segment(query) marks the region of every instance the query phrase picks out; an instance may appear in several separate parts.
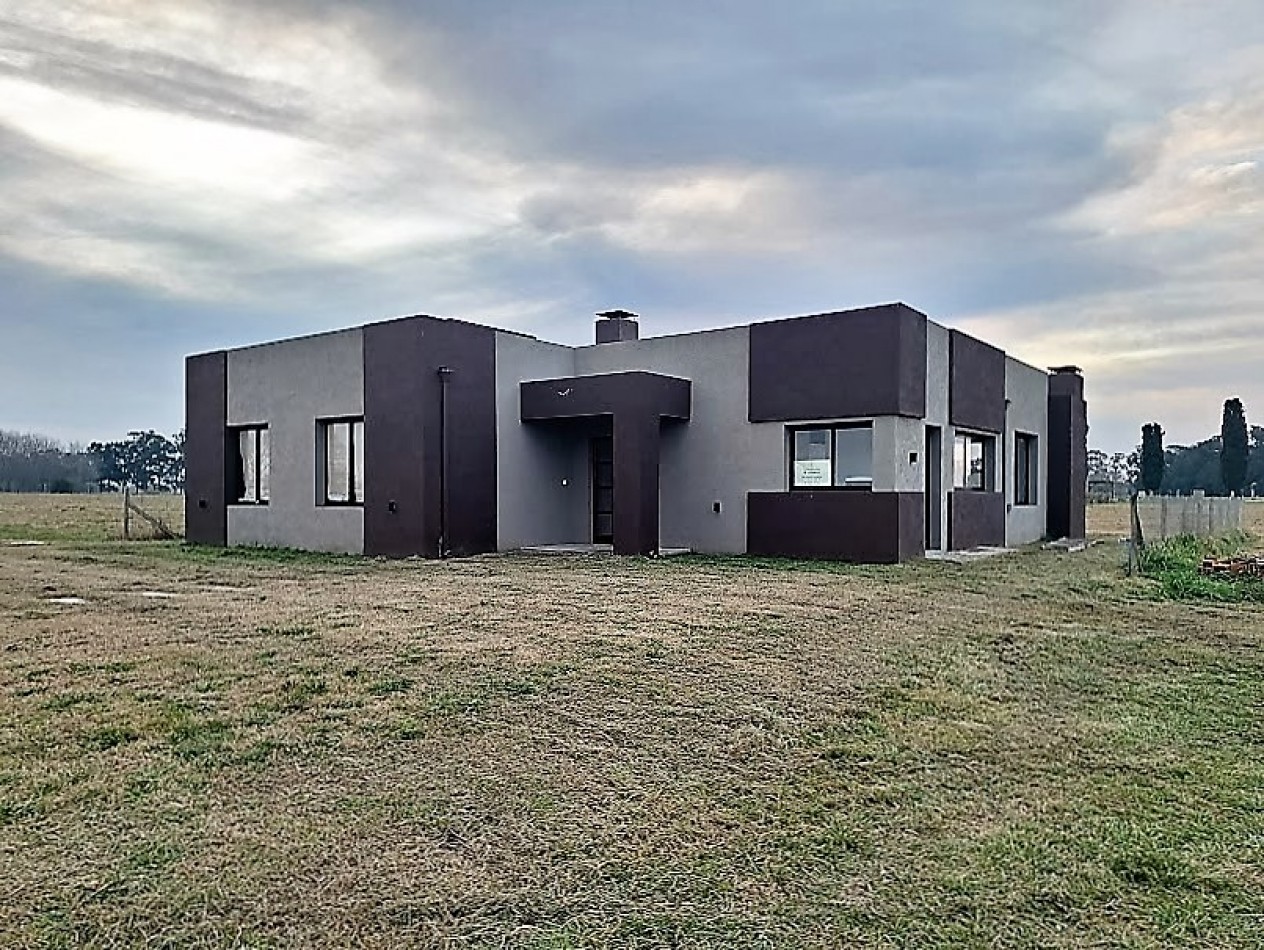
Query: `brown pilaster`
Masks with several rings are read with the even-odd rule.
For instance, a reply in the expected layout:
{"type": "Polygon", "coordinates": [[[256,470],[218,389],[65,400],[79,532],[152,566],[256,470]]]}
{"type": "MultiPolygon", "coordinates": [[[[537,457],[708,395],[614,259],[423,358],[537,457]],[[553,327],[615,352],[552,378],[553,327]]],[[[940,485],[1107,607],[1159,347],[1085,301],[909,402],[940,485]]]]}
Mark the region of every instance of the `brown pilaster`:
{"type": "Polygon", "coordinates": [[[1047,518],[1047,533],[1052,538],[1083,538],[1086,533],[1087,437],[1087,407],[1084,397],[1084,379],[1077,367],[1057,367],[1050,378],[1048,406],[1049,424],[1047,518]]]}
{"type": "Polygon", "coordinates": [[[193,543],[221,546],[227,544],[227,487],[228,483],[227,408],[227,352],[221,351],[189,357],[186,361],[186,539],[193,543]]]}

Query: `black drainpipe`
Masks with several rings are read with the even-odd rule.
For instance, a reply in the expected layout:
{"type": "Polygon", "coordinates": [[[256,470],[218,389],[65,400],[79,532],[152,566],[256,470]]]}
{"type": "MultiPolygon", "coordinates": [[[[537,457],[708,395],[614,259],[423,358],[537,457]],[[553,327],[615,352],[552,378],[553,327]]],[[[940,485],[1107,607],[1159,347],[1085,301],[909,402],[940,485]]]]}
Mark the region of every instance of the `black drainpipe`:
{"type": "Polygon", "coordinates": [[[440,383],[439,410],[440,495],[440,505],[439,518],[440,524],[438,554],[440,558],[446,558],[449,553],[447,530],[448,500],[448,458],[446,432],[447,426],[447,398],[451,369],[446,366],[440,366],[437,371],[440,383]]]}

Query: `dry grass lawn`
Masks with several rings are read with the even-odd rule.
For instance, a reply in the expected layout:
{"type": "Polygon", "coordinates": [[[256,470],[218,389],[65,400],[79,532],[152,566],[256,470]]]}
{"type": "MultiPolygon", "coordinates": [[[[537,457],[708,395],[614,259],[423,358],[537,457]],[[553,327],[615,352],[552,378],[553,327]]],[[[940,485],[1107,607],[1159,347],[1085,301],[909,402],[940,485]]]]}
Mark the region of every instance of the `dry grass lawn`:
{"type": "Polygon", "coordinates": [[[1190,606],[1157,599],[1150,582],[1122,578],[1117,544],[1074,555],[1035,551],[965,566],[928,562],[886,569],[704,558],[642,559],[494,556],[438,563],[196,550],[169,543],[98,541],[59,500],[0,498],[0,537],[43,537],[46,546],[0,546],[0,946],[348,947],[1260,946],[1264,922],[1264,613],[1258,606],[1190,606]]]}

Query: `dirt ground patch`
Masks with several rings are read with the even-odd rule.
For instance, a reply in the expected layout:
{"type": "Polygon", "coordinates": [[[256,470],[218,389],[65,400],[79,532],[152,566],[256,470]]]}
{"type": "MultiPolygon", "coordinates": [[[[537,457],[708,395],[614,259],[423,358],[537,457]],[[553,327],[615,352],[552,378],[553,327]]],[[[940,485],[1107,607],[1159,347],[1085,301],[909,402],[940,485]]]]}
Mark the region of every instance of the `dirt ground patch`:
{"type": "Polygon", "coordinates": [[[1115,544],[1074,555],[1035,551],[965,566],[930,562],[883,568],[724,559],[494,556],[438,563],[201,550],[168,543],[91,543],[48,528],[44,547],[0,547],[0,944],[19,946],[773,946],[1257,946],[1264,905],[1263,611],[1249,606],[1195,607],[1158,600],[1148,581],[1123,578],[1115,544]]]}

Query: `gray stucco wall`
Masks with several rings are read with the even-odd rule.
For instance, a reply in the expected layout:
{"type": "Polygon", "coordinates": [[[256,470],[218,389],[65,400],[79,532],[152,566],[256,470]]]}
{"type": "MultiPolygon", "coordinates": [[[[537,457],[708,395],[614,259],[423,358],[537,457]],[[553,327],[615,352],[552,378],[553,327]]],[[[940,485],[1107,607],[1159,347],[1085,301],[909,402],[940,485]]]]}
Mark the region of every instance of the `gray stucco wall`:
{"type": "Polygon", "coordinates": [[[316,450],[316,419],[363,414],[363,336],[360,328],[232,351],[228,352],[228,426],[267,423],[270,431],[270,503],[265,506],[229,506],[227,536],[229,545],[265,545],[349,553],[363,553],[363,510],[358,507],[326,507],[317,505],[316,450]]]}
{"type": "Polygon", "coordinates": [[[880,417],[874,420],[874,491],[922,492],[925,486],[924,453],[925,427],[923,420],[904,417],[880,417]],[[909,461],[915,455],[915,461],[909,461]]]}
{"type": "Polygon", "coordinates": [[[692,379],[692,410],[690,422],[663,425],[660,474],[660,545],[690,548],[703,553],[743,553],[746,548],[746,492],[753,490],[783,490],[787,481],[783,424],[748,422],[749,327],[584,347],[576,351],[576,374],[643,370],[692,379]],[[721,512],[712,510],[718,500],[721,512]]]}
{"type": "Polygon", "coordinates": [[[1046,531],[1046,509],[1048,486],[1048,374],[1012,358],[1006,357],[1006,398],[1008,403],[1005,445],[1006,544],[1011,546],[1032,543],[1043,538],[1046,531]],[[1036,435],[1038,440],[1039,468],[1037,483],[1037,504],[1029,506],[1015,506],[1015,435],[1018,431],[1036,435]]]}
{"type": "Polygon", "coordinates": [[[512,334],[500,332],[496,334],[497,438],[497,547],[503,551],[534,544],[585,543],[591,540],[588,449],[588,440],[564,424],[520,423],[520,381],[572,376],[575,372],[574,349],[512,334]]]}

